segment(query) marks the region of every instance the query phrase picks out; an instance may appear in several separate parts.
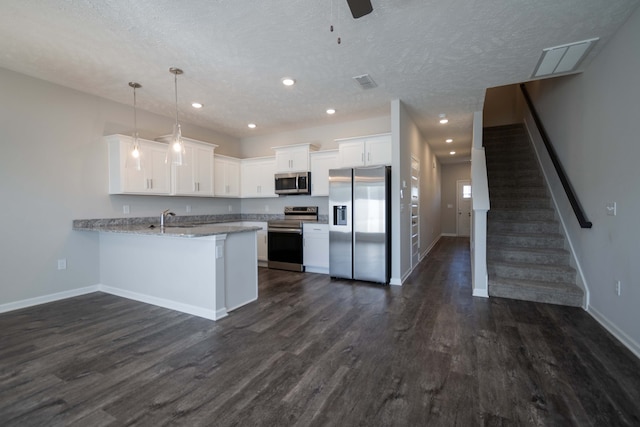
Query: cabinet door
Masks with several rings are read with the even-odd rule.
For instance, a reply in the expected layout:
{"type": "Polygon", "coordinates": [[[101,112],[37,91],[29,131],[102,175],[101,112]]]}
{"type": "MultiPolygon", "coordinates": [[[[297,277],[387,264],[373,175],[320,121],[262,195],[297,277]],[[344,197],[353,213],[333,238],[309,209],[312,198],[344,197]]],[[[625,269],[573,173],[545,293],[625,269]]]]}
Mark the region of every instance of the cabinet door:
{"type": "Polygon", "coordinates": [[[334,150],[330,151],[310,153],[311,186],[311,196],[328,196],[329,192],[329,169],[338,167],[338,151],[334,150]]]}
{"type": "Polygon", "coordinates": [[[181,166],[172,165],[173,175],[173,182],[174,184],[173,193],[180,195],[193,195],[198,192],[195,184],[196,164],[194,164],[194,147],[189,145],[185,144],[185,154],[184,158],[185,160],[181,166]]]}
{"type": "Polygon", "coordinates": [[[232,161],[227,162],[226,168],[227,190],[227,195],[234,197],[240,197],[240,165],[239,161],[232,161]]]}
{"type": "Polygon", "coordinates": [[[276,167],[278,172],[302,172],[309,171],[309,153],[310,151],[309,146],[303,146],[278,148],[276,151],[276,167]]]}
{"type": "Polygon", "coordinates": [[[213,149],[206,147],[194,147],[194,158],[193,163],[195,167],[194,180],[194,187],[197,191],[197,195],[204,196],[213,196],[214,194],[213,182],[214,178],[213,165],[213,149]]]}
{"type": "Polygon", "coordinates": [[[214,162],[214,192],[216,196],[229,197],[239,197],[240,193],[240,163],[235,159],[215,157],[214,162]]]}
{"type": "Polygon", "coordinates": [[[391,135],[381,135],[365,139],[365,150],[366,156],[365,161],[366,165],[391,165],[392,152],[391,145],[391,135]]]}
{"type": "Polygon", "coordinates": [[[276,162],[275,158],[261,159],[247,159],[242,161],[241,172],[241,197],[276,197],[275,193],[274,176],[276,169],[276,162]]]}
{"type": "Polygon", "coordinates": [[[356,141],[341,142],[339,145],[339,159],[340,167],[356,167],[365,165],[364,148],[364,140],[354,140],[356,141]]]}
{"type": "Polygon", "coordinates": [[[148,185],[146,193],[157,194],[170,194],[170,166],[166,161],[166,144],[140,144],[143,149],[144,161],[144,168],[147,173],[148,185]]]}
{"type": "Polygon", "coordinates": [[[257,236],[257,257],[259,261],[268,261],[268,234],[267,230],[259,230],[256,232],[257,236]]]}
{"type": "Polygon", "coordinates": [[[304,234],[303,263],[308,271],[323,272],[328,272],[329,266],[329,233],[327,224],[304,224],[304,234]]]}

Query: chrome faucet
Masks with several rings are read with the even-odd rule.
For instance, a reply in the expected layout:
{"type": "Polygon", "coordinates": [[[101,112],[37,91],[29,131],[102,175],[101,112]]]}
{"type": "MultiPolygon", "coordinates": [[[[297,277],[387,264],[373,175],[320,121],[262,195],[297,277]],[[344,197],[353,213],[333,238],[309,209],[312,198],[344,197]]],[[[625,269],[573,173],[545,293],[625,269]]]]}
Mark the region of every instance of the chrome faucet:
{"type": "Polygon", "coordinates": [[[166,209],[161,213],[160,220],[160,227],[163,228],[164,228],[164,221],[166,217],[171,216],[175,216],[175,213],[171,212],[170,209],[166,209]]]}

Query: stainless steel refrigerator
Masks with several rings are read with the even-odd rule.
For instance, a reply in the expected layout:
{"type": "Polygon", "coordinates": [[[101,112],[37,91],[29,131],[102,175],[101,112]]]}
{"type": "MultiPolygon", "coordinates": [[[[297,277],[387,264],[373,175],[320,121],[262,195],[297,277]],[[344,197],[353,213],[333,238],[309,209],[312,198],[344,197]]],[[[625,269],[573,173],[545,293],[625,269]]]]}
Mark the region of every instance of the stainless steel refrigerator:
{"type": "Polygon", "coordinates": [[[352,279],[389,284],[390,273],[390,167],[386,166],[360,168],[334,169],[329,171],[329,213],[330,277],[352,279]]]}

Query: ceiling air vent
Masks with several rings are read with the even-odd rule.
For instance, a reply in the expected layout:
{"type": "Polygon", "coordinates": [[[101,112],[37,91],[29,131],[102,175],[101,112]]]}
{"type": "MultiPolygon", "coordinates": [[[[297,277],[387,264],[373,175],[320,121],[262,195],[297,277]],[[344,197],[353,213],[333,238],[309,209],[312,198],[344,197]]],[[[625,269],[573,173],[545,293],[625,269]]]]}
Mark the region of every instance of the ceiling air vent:
{"type": "Polygon", "coordinates": [[[363,90],[372,89],[376,87],[377,87],[377,85],[373,79],[367,74],[363,74],[363,75],[353,77],[353,78],[356,82],[363,90]]]}
{"type": "Polygon", "coordinates": [[[541,57],[531,77],[539,77],[565,73],[573,71],[593,46],[600,38],[594,38],[588,40],[552,47],[544,49],[541,57]]]}

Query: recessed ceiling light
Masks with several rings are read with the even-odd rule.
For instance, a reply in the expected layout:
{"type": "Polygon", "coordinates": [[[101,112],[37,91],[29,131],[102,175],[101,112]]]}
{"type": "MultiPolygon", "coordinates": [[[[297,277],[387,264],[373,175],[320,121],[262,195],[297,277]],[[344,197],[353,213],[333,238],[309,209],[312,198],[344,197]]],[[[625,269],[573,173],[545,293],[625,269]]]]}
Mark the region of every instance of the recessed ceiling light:
{"type": "Polygon", "coordinates": [[[295,84],[295,80],[292,78],[286,77],[282,79],[282,84],[284,84],[286,86],[291,86],[295,84]]]}
{"type": "Polygon", "coordinates": [[[326,110],[326,112],[328,115],[332,115],[336,113],[336,110],[332,108],[330,108],[326,110]]]}
{"type": "Polygon", "coordinates": [[[445,142],[448,143],[452,143],[453,141],[453,139],[449,138],[448,140],[447,138],[445,142]]]}
{"type": "Polygon", "coordinates": [[[442,124],[446,124],[448,123],[448,119],[447,119],[445,114],[440,114],[439,116],[440,118],[439,123],[442,124]]]}
{"type": "Polygon", "coordinates": [[[258,126],[254,123],[250,123],[246,126],[248,126],[248,128],[254,129],[258,126]]]}
{"type": "Polygon", "coordinates": [[[203,104],[198,102],[193,102],[192,105],[193,108],[199,109],[203,107],[203,104]]]}
{"type": "Polygon", "coordinates": [[[457,153],[454,151],[450,151],[449,155],[450,153],[450,155],[454,155],[457,153]]]}

